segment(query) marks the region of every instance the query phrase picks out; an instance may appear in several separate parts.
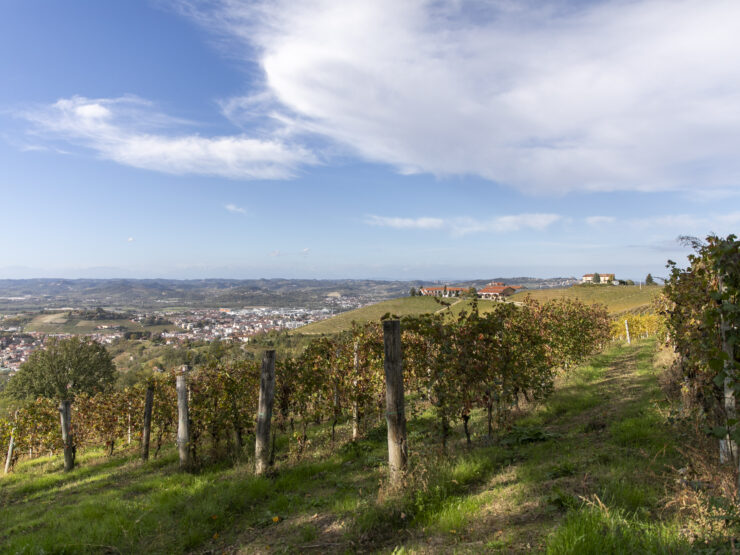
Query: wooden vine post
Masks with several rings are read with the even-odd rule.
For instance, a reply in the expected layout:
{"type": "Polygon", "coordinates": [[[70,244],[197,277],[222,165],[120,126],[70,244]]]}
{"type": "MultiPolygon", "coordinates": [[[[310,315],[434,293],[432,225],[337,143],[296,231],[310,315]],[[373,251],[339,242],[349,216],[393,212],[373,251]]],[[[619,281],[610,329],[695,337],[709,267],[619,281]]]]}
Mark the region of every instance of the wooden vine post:
{"type": "Polygon", "coordinates": [[[127,445],[131,444],[132,433],[131,426],[131,402],[129,402],[128,405],[127,419],[128,423],[127,439],[127,445]]]}
{"type": "MultiPolygon", "coordinates": [[[[720,463],[732,462],[738,466],[738,449],[733,437],[736,426],[729,423],[737,419],[737,411],[734,384],[736,379],[733,361],[734,361],[734,345],[729,341],[730,333],[730,328],[723,314],[720,314],[720,337],[722,344],[722,350],[726,356],[723,366],[723,370],[725,374],[724,383],[724,403],[725,417],[728,423],[727,426],[728,434],[725,438],[720,440],[720,463]]],[[[725,288],[722,276],[719,276],[719,289],[721,293],[725,293],[725,288]]],[[[740,480],[737,485],[736,490],[740,491],[740,480]]]]}
{"type": "Polygon", "coordinates": [[[631,341],[629,327],[628,321],[626,318],[625,321],[626,337],[628,345],[631,345],[631,341]]]}
{"type": "Polygon", "coordinates": [[[9,442],[7,455],[4,469],[4,473],[8,474],[10,469],[12,465],[13,458],[15,445],[15,438],[17,423],[18,412],[16,409],[14,416],[14,423],[12,428],[10,437],[9,442]]]}
{"type": "Polygon", "coordinates": [[[153,405],[154,391],[153,385],[149,385],[146,390],[142,436],[142,451],[141,455],[143,461],[147,461],[149,457],[149,452],[151,428],[151,422],[153,405]]]}
{"type": "Polygon", "coordinates": [[[187,378],[188,366],[183,364],[176,378],[176,387],[178,403],[178,423],[177,442],[179,454],[179,460],[180,468],[186,469],[191,466],[190,455],[189,421],[188,402],[188,393],[187,378]]]}
{"type": "MultiPolygon", "coordinates": [[[[352,403],[352,440],[355,441],[359,438],[360,413],[359,404],[357,397],[357,393],[355,390],[355,397],[352,403]]],[[[358,385],[359,367],[359,341],[355,341],[353,347],[353,365],[355,377],[353,381],[353,386],[356,390],[358,385]]]]}
{"type": "Polygon", "coordinates": [[[266,472],[270,464],[270,428],[274,397],[275,383],[275,350],[266,350],[263,356],[261,371],[257,421],[256,428],[255,459],[255,473],[260,476],[266,472]]]}
{"type": "Polygon", "coordinates": [[[384,363],[386,387],[386,413],[388,448],[390,482],[392,486],[398,486],[402,484],[407,464],[408,453],[405,412],[402,363],[400,322],[396,320],[387,320],[383,322],[384,346],[384,363]]]}
{"type": "Polygon", "coordinates": [[[71,425],[71,400],[61,400],[59,406],[62,434],[62,438],[64,449],[64,470],[65,472],[73,470],[75,462],[75,449],[71,425]]]}

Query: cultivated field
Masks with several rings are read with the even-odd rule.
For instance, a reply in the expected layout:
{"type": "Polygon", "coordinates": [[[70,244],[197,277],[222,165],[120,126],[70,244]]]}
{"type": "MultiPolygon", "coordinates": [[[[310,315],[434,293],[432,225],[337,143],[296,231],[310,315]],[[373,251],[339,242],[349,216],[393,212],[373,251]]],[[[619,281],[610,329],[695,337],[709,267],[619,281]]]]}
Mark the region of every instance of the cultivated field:
{"type": "Polygon", "coordinates": [[[510,300],[521,301],[528,295],[537,300],[543,302],[551,299],[564,298],[576,298],[588,304],[605,304],[610,313],[615,314],[623,312],[637,312],[650,311],[652,301],[663,291],[661,286],[650,286],[652,287],[595,285],[593,286],[577,286],[559,289],[550,289],[528,290],[513,295],[510,300]]]}

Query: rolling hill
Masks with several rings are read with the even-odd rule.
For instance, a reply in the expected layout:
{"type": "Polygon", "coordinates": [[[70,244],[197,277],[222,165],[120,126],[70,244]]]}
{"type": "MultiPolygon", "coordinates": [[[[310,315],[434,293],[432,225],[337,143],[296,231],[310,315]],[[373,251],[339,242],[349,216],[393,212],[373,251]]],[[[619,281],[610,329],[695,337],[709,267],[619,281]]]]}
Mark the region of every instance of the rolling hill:
{"type": "Polygon", "coordinates": [[[514,295],[509,299],[513,301],[521,301],[528,295],[541,302],[559,298],[576,298],[588,304],[605,304],[611,314],[617,314],[625,312],[645,312],[651,310],[651,303],[662,292],[662,287],[658,286],[627,286],[587,285],[556,289],[525,290],[514,295]]]}
{"type": "Polygon", "coordinates": [[[332,318],[304,326],[298,329],[294,333],[311,335],[332,334],[341,332],[350,329],[353,321],[358,323],[378,320],[387,313],[400,316],[425,314],[444,308],[433,297],[402,297],[373,304],[357,309],[341,313],[332,318]]]}
{"type": "MultiPolygon", "coordinates": [[[[366,306],[358,309],[342,313],[332,318],[299,328],[294,334],[315,335],[339,333],[350,328],[353,321],[360,322],[377,321],[388,312],[398,316],[415,315],[441,311],[445,311],[453,317],[470,308],[471,300],[451,298],[444,301],[452,303],[448,308],[444,306],[431,297],[401,297],[366,306]]],[[[651,302],[662,291],[662,287],[617,286],[581,286],[556,289],[525,290],[509,298],[515,302],[522,301],[528,295],[541,302],[559,298],[576,298],[588,304],[604,304],[612,315],[627,312],[643,312],[651,310],[651,302]]],[[[478,300],[479,312],[488,312],[499,301],[478,300]]]]}

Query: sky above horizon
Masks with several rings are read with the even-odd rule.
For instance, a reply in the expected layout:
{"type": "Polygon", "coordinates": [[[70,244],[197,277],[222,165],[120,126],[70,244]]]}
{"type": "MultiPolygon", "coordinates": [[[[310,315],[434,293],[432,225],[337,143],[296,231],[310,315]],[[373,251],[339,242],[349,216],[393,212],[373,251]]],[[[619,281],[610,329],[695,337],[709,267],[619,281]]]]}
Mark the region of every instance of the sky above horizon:
{"type": "Polygon", "coordinates": [[[740,65],[739,2],[719,0],[406,1],[298,0],[130,0],[126,2],[9,0],[0,14],[0,191],[0,278],[63,277],[481,279],[503,276],[576,276],[597,271],[633,279],[665,275],[668,258],[684,263],[687,251],[677,237],[736,233],[740,219],[740,65]]]}

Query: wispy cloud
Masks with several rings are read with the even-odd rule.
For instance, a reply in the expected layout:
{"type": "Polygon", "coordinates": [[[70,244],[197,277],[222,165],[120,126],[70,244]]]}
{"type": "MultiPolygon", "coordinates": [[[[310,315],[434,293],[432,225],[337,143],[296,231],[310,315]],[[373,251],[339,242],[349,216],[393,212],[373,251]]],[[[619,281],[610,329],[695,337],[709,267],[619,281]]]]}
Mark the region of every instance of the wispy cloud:
{"type": "Polygon", "coordinates": [[[128,237],[127,242],[131,243],[135,241],[136,240],[132,237],[128,237]]]}
{"type": "Polygon", "coordinates": [[[269,253],[269,257],[291,257],[300,256],[304,257],[309,255],[310,251],[310,248],[304,248],[299,251],[291,251],[287,252],[279,250],[275,250],[269,253]]]}
{"type": "Polygon", "coordinates": [[[243,208],[231,203],[225,205],[225,209],[229,212],[239,214],[246,214],[246,210],[243,208]]]}
{"type": "Polygon", "coordinates": [[[613,223],[616,221],[616,218],[609,216],[592,216],[585,219],[586,223],[591,226],[596,226],[613,223]]]}
{"type": "Polygon", "coordinates": [[[706,216],[700,216],[688,214],[679,214],[657,215],[650,217],[634,218],[626,221],[627,225],[636,230],[657,230],[679,234],[697,234],[701,236],[710,233],[726,234],[735,233],[740,225],[740,211],[725,213],[717,213],[706,216]]]}
{"type": "Polygon", "coordinates": [[[132,96],[109,99],[92,99],[76,96],[71,98],[61,99],[51,105],[38,107],[24,111],[20,116],[33,123],[38,137],[59,139],[93,150],[102,158],[135,167],[173,174],[190,174],[213,175],[236,179],[283,179],[293,177],[301,166],[318,163],[316,156],[305,147],[275,137],[257,138],[242,135],[209,137],[183,133],[179,129],[185,122],[157,112],[149,102],[132,96]]]}
{"type": "Polygon", "coordinates": [[[728,61],[740,57],[740,37],[735,26],[740,17],[740,4],[734,0],[663,0],[579,2],[521,2],[495,1],[437,2],[381,0],[370,2],[337,2],[333,0],[181,0],[182,11],[222,37],[247,43],[245,63],[257,61],[264,72],[264,89],[223,102],[223,111],[236,121],[264,116],[280,122],[288,129],[326,138],[366,159],[393,165],[402,173],[473,174],[531,192],[598,190],[737,189],[740,161],[736,153],[740,138],[740,67],[728,61]]]}
{"type": "Polygon", "coordinates": [[[389,217],[374,215],[368,215],[365,221],[370,225],[384,227],[389,227],[399,229],[439,229],[445,226],[445,219],[427,217],[415,218],[389,217]]]}
{"type": "Polygon", "coordinates": [[[456,236],[461,236],[473,233],[502,233],[518,231],[525,229],[536,230],[543,230],[563,218],[558,214],[538,214],[529,214],[505,215],[483,220],[469,217],[447,218],[423,217],[417,218],[389,217],[374,215],[368,215],[364,221],[369,225],[399,229],[437,230],[445,230],[456,236]]]}

